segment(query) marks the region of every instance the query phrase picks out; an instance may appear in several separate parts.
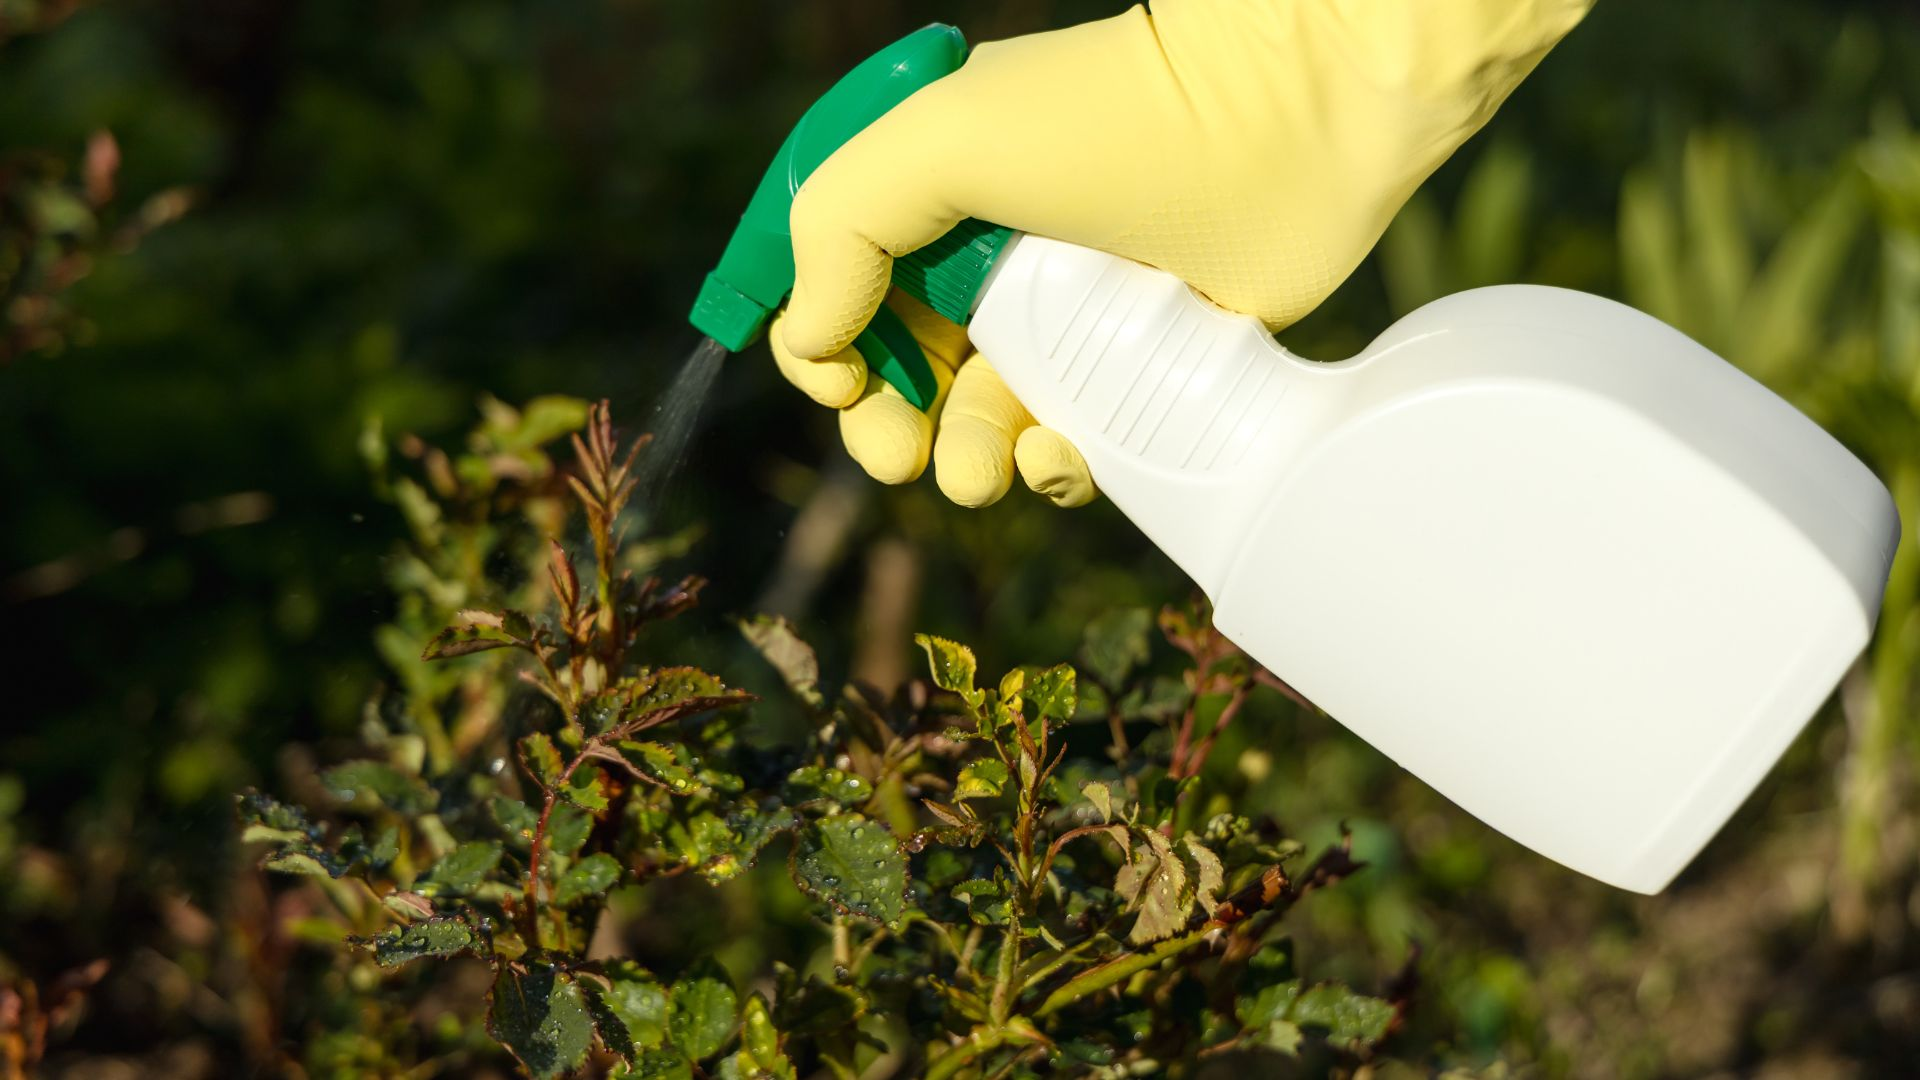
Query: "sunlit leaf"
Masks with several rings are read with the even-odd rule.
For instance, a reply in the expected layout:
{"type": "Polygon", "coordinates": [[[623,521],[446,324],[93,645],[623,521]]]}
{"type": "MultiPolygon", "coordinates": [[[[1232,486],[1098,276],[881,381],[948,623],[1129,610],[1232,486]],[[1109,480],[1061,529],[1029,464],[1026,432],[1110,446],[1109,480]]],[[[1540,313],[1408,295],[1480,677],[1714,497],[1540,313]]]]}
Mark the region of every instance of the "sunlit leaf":
{"type": "Polygon", "coordinates": [[[1183,838],[1182,845],[1190,864],[1194,901],[1206,915],[1211,915],[1218,903],[1218,894],[1224,886],[1224,869],[1220,858],[1190,833],[1183,838]]]}
{"type": "Polygon", "coordinates": [[[904,913],[908,865],[897,841],[888,831],[858,814],[849,813],[817,820],[802,827],[790,858],[791,875],[803,890],[845,912],[890,925],[897,923],[904,913]]]}
{"type": "Polygon", "coordinates": [[[959,694],[977,709],[984,697],[974,688],[977,664],[972,650],[966,646],[943,638],[924,634],[916,634],[914,640],[928,654],[931,676],[936,686],[959,694]]]}
{"type": "Polygon", "coordinates": [[[1138,915],[1127,940],[1135,944],[1143,944],[1167,937],[1185,928],[1191,901],[1188,873],[1167,839],[1154,829],[1144,829],[1131,859],[1116,875],[1114,888],[1138,915]]]}
{"type": "Polygon", "coordinates": [[[544,733],[534,733],[521,738],[517,745],[523,765],[541,786],[550,789],[557,785],[565,767],[565,763],[550,737],[544,733]]]}
{"type": "Polygon", "coordinates": [[[819,669],[817,657],[811,646],[801,639],[792,624],[783,616],[760,615],[739,622],[741,632],[766,661],[779,673],[788,690],[809,707],[817,709],[824,705],[824,698],[819,688],[819,669]]]}
{"type": "Polygon", "coordinates": [[[661,743],[626,740],[618,743],[616,749],[633,771],[650,781],[677,794],[691,794],[704,789],[693,770],[680,760],[681,754],[676,747],[661,743]]]}
{"type": "Polygon", "coordinates": [[[1076,673],[1071,666],[1059,665],[1035,673],[1029,679],[1021,695],[1027,704],[1026,715],[1031,718],[1037,716],[1056,721],[1065,721],[1071,719],[1077,707],[1076,673]]]}
{"type": "Polygon", "coordinates": [[[737,1023],[737,996],[730,978],[722,967],[710,959],[703,959],[672,986],[669,992],[667,1024],[671,1045],[690,1059],[701,1060],[719,1052],[731,1036],[737,1023]]]}
{"type": "Polygon", "coordinates": [[[642,672],[627,688],[628,702],[624,717],[616,730],[622,734],[630,734],[676,720],[752,701],[752,695],[725,687],[715,676],[692,667],[670,667],[642,672]]]}
{"type": "Polygon", "coordinates": [[[667,1037],[668,991],[648,972],[631,960],[614,960],[604,964],[604,972],[609,984],[602,1000],[620,1021],[633,1045],[639,1049],[653,1049],[664,1045],[667,1037]]]}
{"type": "Polygon", "coordinates": [[[1093,781],[1083,785],[1082,792],[1095,809],[1102,823],[1110,822],[1113,817],[1113,796],[1111,786],[1104,782],[1093,781]]]}
{"type": "Polygon", "coordinates": [[[872,784],[862,776],[831,767],[809,765],[797,769],[789,775],[782,789],[782,799],[790,805],[799,806],[822,802],[831,802],[846,806],[859,805],[873,796],[872,784]]]}
{"type": "Polygon", "coordinates": [[[526,614],[511,610],[497,613],[468,609],[457,614],[456,621],[431,639],[422,654],[422,659],[428,661],[452,658],[498,648],[520,648],[530,650],[534,648],[532,622],[526,614]]]}
{"type": "Polygon", "coordinates": [[[1009,779],[1009,771],[1005,763],[995,758],[980,758],[969,762],[963,767],[958,777],[953,794],[955,802],[972,798],[993,797],[1002,794],[1009,779]]]}

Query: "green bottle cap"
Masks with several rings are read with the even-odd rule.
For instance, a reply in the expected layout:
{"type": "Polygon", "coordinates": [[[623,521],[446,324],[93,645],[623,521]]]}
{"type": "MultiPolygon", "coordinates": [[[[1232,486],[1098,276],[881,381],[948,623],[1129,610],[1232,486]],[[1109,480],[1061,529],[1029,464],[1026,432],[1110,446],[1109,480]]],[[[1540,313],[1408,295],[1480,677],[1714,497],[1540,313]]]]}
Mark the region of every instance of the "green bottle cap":
{"type": "Polygon", "coordinates": [[[994,262],[1012,236],[1013,230],[969,217],[932,243],[894,261],[893,283],[950,321],[961,325],[967,324],[994,262]]]}

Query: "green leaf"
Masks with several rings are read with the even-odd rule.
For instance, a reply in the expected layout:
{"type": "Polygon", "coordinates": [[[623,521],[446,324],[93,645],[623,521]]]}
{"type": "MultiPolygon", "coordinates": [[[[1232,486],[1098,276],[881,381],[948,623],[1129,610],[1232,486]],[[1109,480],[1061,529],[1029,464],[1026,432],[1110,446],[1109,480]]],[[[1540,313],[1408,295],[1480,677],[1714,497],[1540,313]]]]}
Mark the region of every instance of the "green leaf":
{"type": "Polygon", "coordinates": [[[552,789],[558,782],[565,769],[565,763],[550,737],[542,732],[522,737],[517,744],[521,760],[528,773],[545,789],[552,789]]]}
{"type": "Polygon", "coordinates": [[[737,1019],[737,996],[726,970],[710,959],[703,959],[673,985],[668,995],[669,1005],[667,1027],[672,1045],[690,1059],[698,1061],[718,1053],[732,1035],[737,1019]]]}
{"type": "Polygon", "coordinates": [[[1084,630],[1079,656],[1082,665],[1096,681],[1116,690],[1124,686],[1134,669],[1148,660],[1150,655],[1150,634],[1153,623],[1151,612],[1143,606],[1110,611],[1094,619],[1084,630]]]}
{"type": "Polygon", "coordinates": [[[585,1063],[595,1030],[580,989],[566,973],[546,964],[528,964],[524,970],[503,964],[494,984],[487,1028],[494,1039],[508,1048],[536,1080],[549,1080],[577,1069],[585,1063]]]}
{"type": "Polygon", "coordinates": [[[755,865],[759,854],[773,837],[798,824],[798,815],[786,808],[767,810],[750,808],[727,815],[724,834],[709,845],[699,867],[700,873],[709,881],[716,884],[731,879],[755,865]]]}
{"type": "Polygon", "coordinates": [[[1005,763],[995,758],[980,758],[967,763],[960,772],[952,798],[957,802],[972,798],[994,797],[1002,794],[1009,779],[1009,771],[1005,763]]]}
{"type": "Polygon", "coordinates": [[[749,996],[743,1015],[742,1049],[764,1067],[770,1067],[774,1059],[780,1056],[779,1035],[772,1022],[766,999],[758,994],[749,996]]]}
{"type": "Polygon", "coordinates": [[[816,820],[803,827],[790,855],[790,871],[799,888],[839,910],[888,925],[896,925],[904,914],[908,863],[895,838],[883,828],[858,814],[849,813],[816,820]]]}
{"type": "Polygon", "coordinates": [[[943,638],[924,634],[916,634],[914,639],[926,652],[929,658],[931,676],[936,686],[960,694],[973,708],[979,709],[985,697],[974,686],[977,664],[972,650],[966,646],[943,638]]]}
{"type": "Polygon", "coordinates": [[[565,802],[557,802],[549,819],[547,838],[548,849],[556,854],[571,855],[577,852],[586,842],[594,824],[594,816],[588,812],[565,802]]]}
{"type": "Polygon", "coordinates": [[[624,1027],[633,1045],[640,1050],[662,1047],[667,1039],[668,997],[666,989],[646,970],[630,960],[615,960],[605,963],[604,973],[610,986],[603,994],[604,1002],[624,1027]]]}
{"type": "Polygon", "coordinates": [[[502,796],[494,796],[488,803],[489,812],[506,838],[516,849],[524,850],[530,847],[532,837],[538,823],[538,811],[522,802],[502,796]]]}
{"type": "Polygon", "coordinates": [[[242,842],[271,841],[283,842],[304,840],[317,843],[322,837],[322,830],[308,821],[302,809],[285,804],[254,791],[249,790],[237,796],[236,801],[243,827],[242,842]]]}
{"type": "Polygon", "coordinates": [[[774,1026],[766,1000],[756,993],[748,998],[743,1014],[741,1049],[721,1063],[721,1076],[733,1075],[745,1078],[767,1078],[771,1080],[793,1080],[796,1074],[793,1065],[780,1048],[780,1035],[774,1026]]]}
{"type": "Polygon", "coordinates": [[[510,648],[534,649],[532,621],[525,614],[511,610],[498,613],[475,610],[466,610],[458,613],[454,624],[444,629],[430,640],[422,654],[422,659],[428,661],[453,658],[493,649],[510,648]]]}
{"type": "Polygon", "coordinates": [[[617,882],[621,875],[621,864],[611,855],[603,852],[590,855],[569,868],[556,884],[553,899],[555,904],[565,907],[584,899],[601,896],[617,882]]]}
{"type": "Polygon", "coordinates": [[[822,802],[830,802],[845,806],[859,805],[873,796],[872,784],[863,777],[833,767],[810,765],[794,770],[786,779],[782,792],[782,799],[791,806],[802,806],[822,802]]]}
{"type": "Polygon", "coordinates": [[[325,770],[321,775],[322,782],[335,797],[346,803],[353,803],[365,799],[403,814],[420,814],[433,810],[438,804],[438,794],[418,778],[406,775],[390,765],[376,761],[364,760],[344,763],[325,770]]]}
{"type": "Polygon", "coordinates": [[[474,841],[462,844],[436,862],[415,885],[415,891],[427,896],[458,896],[470,894],[490,875],[500,862],[503,855],[502,844],[497,841],[474,841]]]}
{"type": "Polygon", "coordinates": [[[816,653],[799,635],[790,622],[783,616],[760,615],[738,623],[741,632],[766,661],[778,672],[789,691],[812,710],[824,707],[824,698],[819,688],[819,668],[816,653]]]}
{"type": "Polygon", "coordinates": [[[1102,823],[1112,822],[1113,808],[1113,800],[1112,789],[1106,782],[1087,782],[1082,787],[1082,793],[1094,807],[1102,823]]]}
{"type": "Polygon", "coordinates": [[[993,879],[975,878],[960,882],[952,888],[951,895],[966,904],[972,921],[981,925],[1004,925],[1011,916],[1010,900],[1005,880],[997,872],[993,879]]]}
{"type": "Polygon", "coordinates": [[[1036,715],[1050,720],[1062,722],[1071,719],[1077,708],[1076,674],[1072,666],[1058,665],[1033,674],[1021,695],[1028,705],[1026,712],[1029,717],[1036,715]]]}
{"type": "Polygon", "coordinates": [[[713,675],[692,667],[670,667],[646,671],[637,676],[630,687],[627,716],[618,727],[620,734],[630,734],[668,722],[753,700],[751,694],[727,688],[713,675]]]}
{"type": "Polygon", "coordinates": [[[635,772],[676,794],[692,794],[703,791],[704,787],[692,769],[682,762],[676,748],[662,743],[626,740],[617,744],[617,751],[635,772]]]}
{"type": "Polygon", "coordinates": [[[384,967],[394,967],[419,958],[448,956],[467,951],[475,945],[475,939],[470,927],[458,919],[439,918],[389,930],[356,943],[372,948],[377,963],[384,967]]]}
{"type": "Polygon", "coordinates": [[[1291,978],[1263,986],[1250,994],[1244,992],[1234,999],[1237,1017],[1248,1030],[1262,1029],[1273,1022],[1287,1018],[1300,992],[1300,980],[1291,978]]]}
{"type": "Polygon", "coordinates": [[[559,788],[558,794],[569,803],[588,811],[606,810],[610,803],[610,782],[600,769],[592,765],[579,765],[559,788]]]}
{"type": "Polygon", "coordinates": [[[575,981],[582,995],[582,999],[602,1046],[623,1060],[632,1058],[637,1050],[625,1023],[609,1004],[607,987],[590,978],[579,978],[575,981]]]}
{"type": "Polygon", "coordinates": [[[1383,1038],[1395,1012],[1394,1005],[1384,1000],[1356,993],[1347,987],[1335,984],[1320,984],[1302,993],[1293,1004],[1288,1017],[1295,1025],[1327,1028],[1329,1041],[1338,1046],[1351,1049],[1373,1044],[1383,1038]]]}

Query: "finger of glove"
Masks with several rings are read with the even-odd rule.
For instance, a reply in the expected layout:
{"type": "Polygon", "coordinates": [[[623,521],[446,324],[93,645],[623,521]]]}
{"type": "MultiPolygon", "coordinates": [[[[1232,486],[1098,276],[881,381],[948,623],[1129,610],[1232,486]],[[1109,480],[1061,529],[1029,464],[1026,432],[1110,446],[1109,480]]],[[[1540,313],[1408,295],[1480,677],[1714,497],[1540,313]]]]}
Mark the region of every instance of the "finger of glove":
{"type": "Polygon", "coordinates": [[[1030,488],[1060,507],[1069,508],[1086,505],[1096,497],[1098,492],[1085,459],[1067,439],[1056,431],[1035,425],[1028,428],[1018,436],[1014,449],[1014,457],[1020,475],[1030,488]]]}
{"type": "Polygon", "coordinates": [[[1021,433],[1034,425],[1034,419],[984,357],[976,355],[961,365],[941,414],[933,450],[937,484],[950,500],[968,507],[984,507],[998,501],[1009,489],[1015,470],[1013,449],[1021,433]]]}
{"type": "Polygon", "coordinates": [[[829,356],[844,349],[866,325],[888,290],[894,256],[915,250],[944,234],[964,216],[946,197],[947,177],[938,152],[945,140],[928,147],[929,132],[945,132],[950,126],[915,94],[847,142],[819,166],[795,195],[789,218],[795,259],[795,281],[783,338],[794,355],[804,359],[829,356]]]}
{"type": "Polygon", "coordinates": [[[850,346],[818,359],[806,359],[794,353],[785,343],[785,327],[787,314],[784,309],[776,314],[768,333],[768,340],[777,368],[785,379],[819,404],[834,408],[843,408],[858,400],[868,381],[868,369],[863,356],[856,347],[850,346]]]}
{"type": "MultiPolygon", "coordinates": [[[[885,484],[904,484],[919,478],[928,464],[938,418],[955,379],[954,365],[936,352],[927,341],[921,342],[936,381],[936,397],[926,412],[912,405],[890,384],[878,378],[871,378],[856,402],[839,412],[840,434],[850,456],[873,478],[885,484]]],[[[904,311],[902,319],[912,326],[904,311]]]]}

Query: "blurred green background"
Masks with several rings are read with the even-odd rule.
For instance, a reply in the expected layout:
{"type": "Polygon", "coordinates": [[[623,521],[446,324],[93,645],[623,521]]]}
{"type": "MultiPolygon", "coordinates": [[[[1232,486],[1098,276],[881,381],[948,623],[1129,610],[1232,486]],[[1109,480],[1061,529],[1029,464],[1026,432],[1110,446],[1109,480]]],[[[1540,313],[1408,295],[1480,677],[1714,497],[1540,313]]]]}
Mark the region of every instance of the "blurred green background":
{"type": "MultiPolygon", "coordinates": [[[[357,449],[368,424],[456,443],[486,393],[514,403],[552,391],[614,400],[616,418],[636,428],[694,340],[682,316],[766,160],[804,104],[880,43],[938,18],[983,41],[1115,13],[1119,3],[1021,1],[944,6],[886,0],[257,3],[246,0],[0,0],[0,658],[0,983],[51,978],[104,956],[111,970],[50,1057],[51,1074],[217,1076],[269,1073],[250,994],[276,970],[230,928],[266,918],[273,898],[234,846],[229,795],[244,784],[283,785],[351,733],[383,671],[373,632],[393,615],[383,567],[406,527],[375,494],[357,449]]],[[[1372,869],[1300,911],[1317,970],[1372,986],[1422,943],[1422,1008],[1397,1051],[1433,1065],[1505,1062],[1550,1076],[1907,1075],[1920,1068],[1920,724],[1914,720],[1920,567],[1907,540],[1871,651],[1731,826],[1665,896],[1641,899],[1575,877],[1482,828],[1327,720],[1263,701],[1233,749],[1288,828],[1322,842],[1347,820],[1372,869]]],[[[1404,212],[1374,255],[1322,309],[1282,338],[1305,356],[1341,358],[1422,301],[1481,283],[1531,280],[1617,296],[1678,326],[1782,392],[1844,440],[1895,489],[1911,532],[1920,517],[1920,16],[1911,3],[1606,0],[1404,212]]],[[[794,616],[834,668],[884,683],[907,674],[907,631],[923,629],[973,642],[986,668],[1070,659],[1085,623],[1104,610],[1182,600],[1191,586],[1108,507],[1057,513],[1022,492],[981,513],[946,506],[929,482],[884,490],[862,479],[838,451],[832,417],[786,389],[762,352],[731,360],[689,464],[661,506],[659,528],[698,530],[683,563],[715,579],[697,634],[667,647],[733,674],[752,667],[721,614],[773,608],[794,616]]]]}

